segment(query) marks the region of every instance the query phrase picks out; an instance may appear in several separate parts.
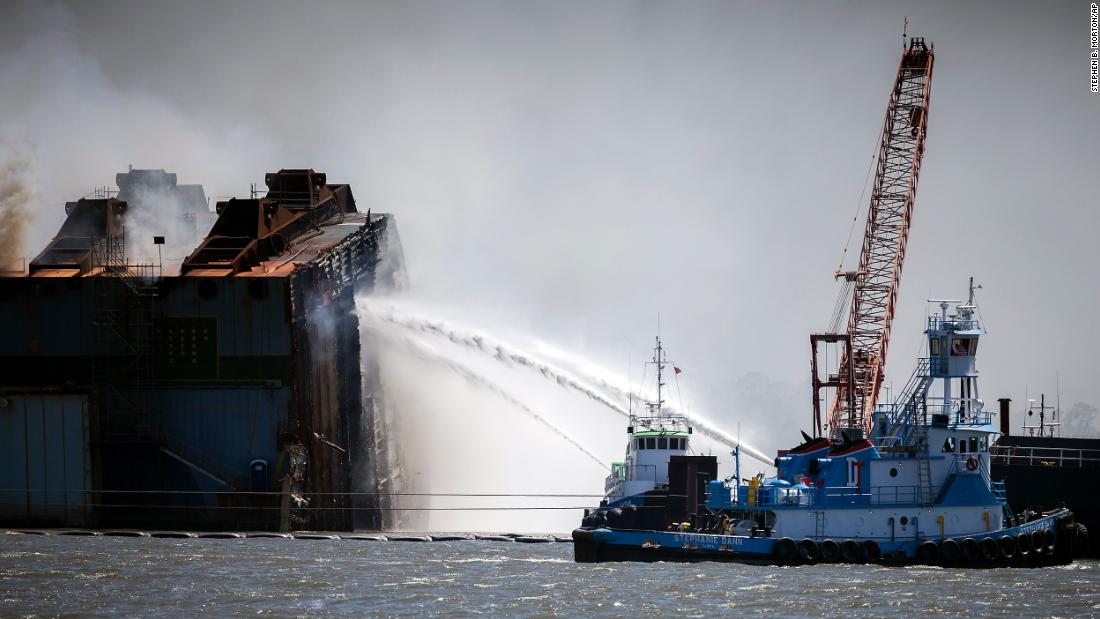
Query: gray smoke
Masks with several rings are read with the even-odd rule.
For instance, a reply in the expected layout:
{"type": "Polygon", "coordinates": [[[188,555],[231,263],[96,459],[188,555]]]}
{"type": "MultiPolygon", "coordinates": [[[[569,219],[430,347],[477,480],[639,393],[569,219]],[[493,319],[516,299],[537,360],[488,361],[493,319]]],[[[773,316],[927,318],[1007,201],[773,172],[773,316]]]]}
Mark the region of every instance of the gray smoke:
{"type": "Polygon", "coordinates": [[[36,196],[30,180],[32,171],[31,161],[18,152],[4,152],[0,157],[0,270],[9,271],[22,269],[26,242],[26,233],[31,222],[32,214],[30,207],[36,196]]]}
{"type": "Polygon", "coordinates": [[[164,189],[141,187],[127,200],[126,223],[126,250],[129,261],[133,263],[156,264],[163,258],[172,272],[178,268],[179,258],[187,256],[193,249],[196,243],[195,234],[193,230],[188,234],[181,230],[183,210],[178,197],[171,192],[164,189]],[[164,236],[167,243],[159,248],[151,242],[154,236],[164,236]]]}

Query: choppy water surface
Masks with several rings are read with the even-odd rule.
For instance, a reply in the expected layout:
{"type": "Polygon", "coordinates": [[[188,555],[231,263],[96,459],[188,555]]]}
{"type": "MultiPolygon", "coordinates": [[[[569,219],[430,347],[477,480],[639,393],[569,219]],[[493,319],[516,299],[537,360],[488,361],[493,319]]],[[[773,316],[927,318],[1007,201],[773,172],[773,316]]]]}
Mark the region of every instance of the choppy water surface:
{"type": "Polygon", "coordinates": [[[1100,615],[1100,563],[1089,561],[1061,568],[972,571],[920,568],[897,569],[868,566],[817,566],[782,568],[712,563],[574,564],[571,543],[529,544],[475,541],[433,543],[262,539],[222,540],[180,540],[0,535],[0,615],[189,615],[193,614],[348,615],[583,615],[634,616],[645,614],[692,616],[736,613],[769,616],[1079,616],[1100,615]]]}

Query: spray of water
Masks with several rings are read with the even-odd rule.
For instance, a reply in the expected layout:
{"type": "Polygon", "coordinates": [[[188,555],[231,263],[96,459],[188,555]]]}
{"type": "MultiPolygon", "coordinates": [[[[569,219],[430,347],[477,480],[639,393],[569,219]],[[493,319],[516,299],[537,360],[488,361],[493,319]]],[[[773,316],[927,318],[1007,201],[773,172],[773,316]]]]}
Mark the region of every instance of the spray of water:
{"type": "Polygon", "coordinates": [[[471,385],[490,392],[572,445],[602,468],[610,470],[605,462],[565,432],[537,413],[506,390],[495,383],[476,373],[468,367],[431,350],[408,337],[400,337],[384,331],[369,323],[367,327],[375,336],[384,340],[391,346],[399,346],[403,353],[409,354],[421,361],[427,362],[449,370],[471,385]]]}
{"type": "MultiPolygon", "coordinates": [[[[602,389],[621,402],[629,398],[642,399],[641,395],[615,385],[623,381],[596,376],[589,376],[591,386],[567,371],[538,360],[514,347],[494,339],[486,334],[438,320],[420,317],[404,312],[393,306],[380,308],[361,300],[361,310],[364,315],[393,324],[414,332],[436,336],[489,356],[503,363],[512,363],[532,370],[563,387],[580,393],[609,409],[624,416],[629,416],[629,411],[621,404],[598,392],[597,389],[602,389]]],[[[774,462],[759,450],[718,429],[709,422],[695,414],[681,413],[690,420],[699,433],[727,446],[740,448],[744,454],[770,466],[774,462]]]]}
{"type": "Polygon", "coordinates": [[[376,415],[385,419],[385,428],[374,427],[369,440],[382,441],[392,460],[383,470],[394,482],[394,491],[417,494],[395,497],[390,505],[396,516],[389,527],[422,531],[567,531],[579,522],[582,505],[595,503],[603,488],[603,476],[617,444],[604,439],[617,435],[620,428],[613,415],[602,414],[604,407],[519,366],[509,366],[443,338],[408,330],[359,310],[364,359],[376,372],[369,396],[376,415]],[[593,497],[586,501],[567,500],[550,495],[558,493],[593,497]]]}

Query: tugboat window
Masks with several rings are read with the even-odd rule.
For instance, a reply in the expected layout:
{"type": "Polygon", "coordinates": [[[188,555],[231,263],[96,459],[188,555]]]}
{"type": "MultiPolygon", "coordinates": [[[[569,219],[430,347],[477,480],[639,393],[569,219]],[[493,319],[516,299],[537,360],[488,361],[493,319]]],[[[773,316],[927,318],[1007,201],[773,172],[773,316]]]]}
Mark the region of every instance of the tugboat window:
{"type": "Polygon", "coordinates": [[[971,338],[952,338],[951,356],[966,356],[970,354],[970,344],[971,338]]]}
{"type": "Polygon", "coordinates": [[[636,443],[636,448],[637,450],[641,450],[645,448],[644,446],[644,442],[645,442],[644,438],[637,438],[635,439],[636,443]]]}
{"type": "Polygon", "coordinates": [[[967,442],[965,437],[962,437],[959,441],[959,453],[967,453],[967,442]]]}
{"type": "Polygon", "coordinates": [[[897,468],[891,468],[889,472],[890,476],[895,478],[898,474],[898,472],[897,468]]]}
{"type": "Polygon", "coordinates": [[[969,441],[970,443],[970,451],[975,453],[978,452],[978,437],[970,437],[969,441]]]}
{"type": "Polygon", "coordinates": [[[646,449],[655,449],[656,447],[656,439],[653,437],[647,437],[646,440],[646,449]]]}
{"type": "Polygon", "coordinates": [[[668,439],[665,437],[659,437],[657,440],[657,449],[668,449],[668,439]]]}
{"type": "Polygon", "coordinates": [[[906,516],[903,516],[902,518],[901,516],[900,523],[903,527],[904,526],[908,524],[908,519],[906,516]]]}
{"type": "Polygon", "coordinates": [[[947,437],[943,445],[942,451],[946,453],[953,453],[955,450],[955,442],[954,437],[947,437]]]}
{"type": "Polygon", "coordinates": [[[939,356],[940,342],[940,338],[930,338],[930,356],[939,356]]]}

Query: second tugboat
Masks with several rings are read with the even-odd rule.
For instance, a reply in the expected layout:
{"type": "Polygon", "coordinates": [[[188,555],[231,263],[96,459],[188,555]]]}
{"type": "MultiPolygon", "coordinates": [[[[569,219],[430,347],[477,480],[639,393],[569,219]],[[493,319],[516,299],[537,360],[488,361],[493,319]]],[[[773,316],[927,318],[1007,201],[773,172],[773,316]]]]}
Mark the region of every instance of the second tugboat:
{"type": "MultiPolygon", "coordinates": [[[[648,403],[646,416],[631,419],[626,460],[617,464],[608,480],[605,500],[573,533],[577,562],[616,560],[722,560],[782,564],[833,562],[980,566],[1065,564],[1083,553],[1084,531],[1066,508],[1043,513],[1014,514],[1005,501],[1004,483],[991,480],[989,451],[997,431],[978,396],[976,358],[978,340],[984,333],[972,300],[949,315],[947,301],[927,320],[928,358],[922,358],[900,397],[892,404],[876,407],[870,437],[857,428],[841,430],[838,439],[811,438],[776,458],[776,476],[714,480],[715,457],[686,455],[690,428],[683,419],[664,412],[660,401],[648,403]],[[702,506],[694,501],[698,486],[705,485],[702,506]]],[[[663,360],[659,339],[654,361],[660,370],[663,360]]]]}

